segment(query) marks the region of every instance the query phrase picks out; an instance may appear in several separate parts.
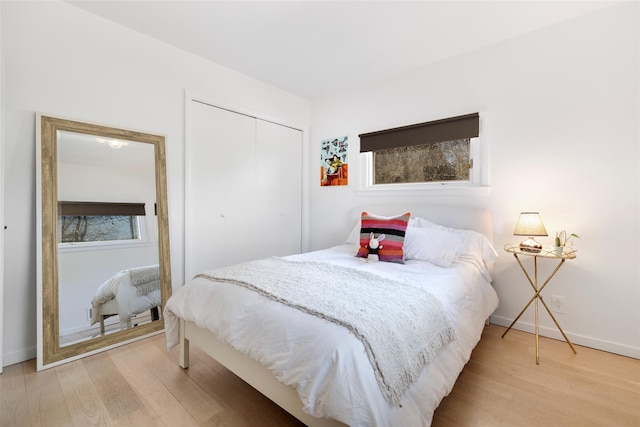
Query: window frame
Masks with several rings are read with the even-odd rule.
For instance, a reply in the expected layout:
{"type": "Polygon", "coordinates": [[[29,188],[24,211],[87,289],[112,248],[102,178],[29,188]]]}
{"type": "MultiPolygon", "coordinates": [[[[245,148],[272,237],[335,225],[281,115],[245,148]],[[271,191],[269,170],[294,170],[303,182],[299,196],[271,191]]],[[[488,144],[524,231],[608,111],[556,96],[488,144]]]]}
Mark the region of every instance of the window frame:
{"type": "Polygon", "coordinates": [[[121,249],[137,247],[145,247],[152,246],[151,225],[146,214],[144,203],[122,203],[100,202],[65,202],[61,201],[59,204],[59,216],[134,216],[137,222],[138,238],[133,239],[111,240],[76,242],[57,242],[58,250],[62,253],[89,250],[121,249]],[[71,209],[71,213],[63,211],[71,209]],[[67,208],[63,208],[64,204],[67,208]]]}
{"type": "Polygon", "coordinates": [[[412,183],[373,184],[373,151],[360,152],[358,158],[359,166],[359,178],[358,191],[359,195],[367,195],[388,194],[392,192],[399,195],[424,194],[426,192],[434,192],[438,195],[455,194],[483,194],[488,192],[488,142],[486,124],[487,114],[482,112],[479,116],[479,125],[478,136],[470,138],[470,159],[471,165],[469,181],[440,181],[412,183]]]}

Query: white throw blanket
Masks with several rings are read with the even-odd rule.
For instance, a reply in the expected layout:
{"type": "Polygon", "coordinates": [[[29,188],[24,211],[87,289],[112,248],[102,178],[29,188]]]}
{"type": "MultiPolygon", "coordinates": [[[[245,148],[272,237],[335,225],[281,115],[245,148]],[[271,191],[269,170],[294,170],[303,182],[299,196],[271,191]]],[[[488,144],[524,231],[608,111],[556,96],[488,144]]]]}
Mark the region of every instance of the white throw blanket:
{"type": "Polygon", "coordinates": [[[152,266],[137,267],[129,269],[131,283],[136,289],[137,296],[146,295],[155,290],[160,289],[159,265],[150,265],[152,266]]]}
{"type": "Polygon", "coordinates": [[[389,280],[367,272],[340,266],[308,261],[293,261],[274,257],[221,268],[203,273],[199,277],[238,284],[255,291],[271,299],[346,327],[363,343],[383,394],[391,402],[398,405],[404,393],[418,377],[424,365],[433,360],[442,348],[455,338],[450,319],[445,316],[440,302],[425,290],[403,282],[389,280]]]}

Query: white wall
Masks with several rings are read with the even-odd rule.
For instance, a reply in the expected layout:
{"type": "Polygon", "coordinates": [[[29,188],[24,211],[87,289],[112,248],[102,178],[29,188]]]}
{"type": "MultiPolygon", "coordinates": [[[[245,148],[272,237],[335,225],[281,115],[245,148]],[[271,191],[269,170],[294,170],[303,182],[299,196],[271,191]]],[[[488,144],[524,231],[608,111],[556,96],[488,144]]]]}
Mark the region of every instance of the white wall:
{"type": "MultiPolygon", "coordinates": [[[[493,210],[496,246],[502,252],[493,282],[502,302],[491,320],[507,326],[533,294],[513,257],[502,251],[503,244],[519,242],[512,234],[519,211],[539,210],[550,234],[562,229],[579,234],[577,259],[566,263],[543,294],[565,296],[566,313],[557,318],[574,342],[640,358],[639,183],[639,3],[629,2],[452,58],[414,72],[313,101],[310,165],[310,238],[312,249],[343,242],[354,223],[345,220],[356,206],[390,201],[398,203],[398,212],[404,212],[403,203],[425,202],[483,206],[493,210]],[[488,135],[484,141],[489,151],[489,192],[440,193],[436,191],[415,196],[385,198],[356,192],[359,173],[357,134],[478,111],[485,116],[488,135]],[[350,135],[350,186],[320,188],[317,175],[320,140],[342,135],[350,135]]],[[[542,315],[543,334],[559,337],[549,316],[542,315]]],[[[527,311],[518,327],[532,331],[533,310],[527,311]]],[[[540,261],[540,270],[548,273],[554,262],[540,261]]],[[[550,246],[552,237],[539,239],[550,246]]]]}
{"type": "MultiPolygon", "coordinates": [[[[0,237],[0,295],[4,294],[4,266],[2,261],[4,258],[4,246],[5,236],[4,229],[5,219],[4,208],[5,204],[4,191],[4,167],[2,159],[4,159],[4,88],[4,55],[0,47],[0,198],[3,202],[0,208],[0,229],[2,234],[0,237]]],[[[3,346],[4,310],[1,310],[0,315],[0,375],[3,371],[3,357],[4,353],[3,346]]],[[[2,21],[2,9],[0,6],[0,24],[2,21]]],[[[2,33],[0,30],[0,46],[2,46],[2,33]]]]}
{"type": "Polygon", "coordinates": [[[6,223],[5,239],[7,248],[4,255],[4,317],[7,321],[4,333],[4,364],[12,364],[35,356],[36,333],[35,198],[35,111],[97,123],[166,135],[170,235],[173,287],[180,286],[183,278],[184,98],[185,90],[305,126],[309,124],[310,102],[97,17],[66,3],[55,2],[0,2],[2,25],[3,84],[4,166],[6,223]]]}

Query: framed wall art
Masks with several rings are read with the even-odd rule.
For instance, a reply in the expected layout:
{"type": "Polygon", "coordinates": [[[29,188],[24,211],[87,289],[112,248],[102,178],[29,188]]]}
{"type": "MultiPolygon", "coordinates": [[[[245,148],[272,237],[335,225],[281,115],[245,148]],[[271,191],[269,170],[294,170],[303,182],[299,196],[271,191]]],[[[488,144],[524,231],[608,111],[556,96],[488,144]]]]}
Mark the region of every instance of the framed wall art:
{"type": "Polygon", "coordinates": [[[321,186],[344,186],[348,185],[348,136],[326,139],[321,141],[320,159],[321,163],[320,168],[320,182],[321,186]]]}

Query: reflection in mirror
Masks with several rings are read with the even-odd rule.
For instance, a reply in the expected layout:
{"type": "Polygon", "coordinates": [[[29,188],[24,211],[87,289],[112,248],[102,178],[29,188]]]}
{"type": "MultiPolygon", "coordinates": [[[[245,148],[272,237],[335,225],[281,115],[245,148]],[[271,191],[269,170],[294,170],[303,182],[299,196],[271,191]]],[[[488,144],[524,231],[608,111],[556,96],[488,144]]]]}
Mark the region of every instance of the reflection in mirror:
{"type": "Polygon", "coordinates": [[[164,155],[164,137],[39,115],[39,183],[42,193],[39,213],[41,257],[39,280],[39,298],[38,369],[49,367],[112,347],[163,329],[162,308],[171,291],[166,200],[166,177],[164,155]]]}
{"type": "Polygon", "coordinates": [[[147,143],[115,141],[84,134],[60,131],[57,133],[58,245],[59,330],[61,347],[70,344],[158,319],[158,308],[161,304],[158,262],[157,227],[154,214],[155,196],[155,173],[154,146],[147,143]]]}

